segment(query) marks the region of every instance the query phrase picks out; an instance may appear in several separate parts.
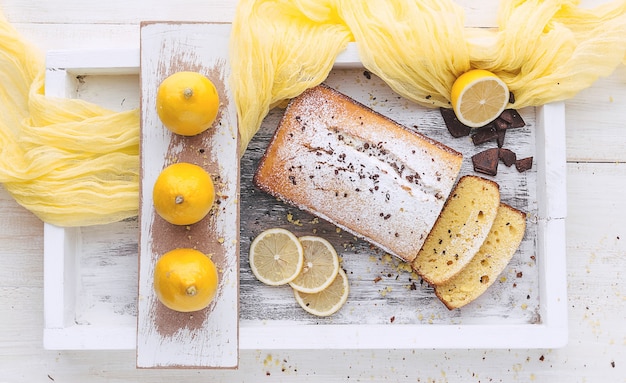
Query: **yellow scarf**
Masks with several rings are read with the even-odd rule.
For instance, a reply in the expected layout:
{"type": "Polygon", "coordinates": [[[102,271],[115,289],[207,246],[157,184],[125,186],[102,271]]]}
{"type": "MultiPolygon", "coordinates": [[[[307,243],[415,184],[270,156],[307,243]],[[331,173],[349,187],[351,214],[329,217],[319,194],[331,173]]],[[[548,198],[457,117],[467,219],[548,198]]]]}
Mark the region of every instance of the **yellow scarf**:
{"type": "MultiPolygon", "coordinates": [[[[357,43],[361,60],[367,69],[380,77],[394,90],[406,98],[430,107],[448,106],[450,87],[457,76],[471,68],[483,68],[498,74],[515,94],[517,107],[532,106],[569,98],[590,85],[599,77],[609,75],[621,62],[626,63],[626,0],[618,0],[590,10],[580,8],[574,0],[503,0],[498,15],[498,27],[494,29],[465,29],[463,10],[451,0],[396,0],[392,1],[328,0],[243,0],[239,3],[233,25],[230,51],[232,70],[231,86],[237,102],[243,152],[271,108],[324,81],[331,69],[336,57],[351,40],[357,43]]],[[[139,111],[116,113],[82,101],[44,97],[43,90],[45,69],[41,55],[23,40],[0,14],[0,181],[16,201],[47,222],[63,226],[87,225],[114,222],[137,214],[139,183],[139,111]]]]}
{"type": "Polygon", "coordinates": [[[43,95],[45,68],[44,61],[38,50],[26,43],[0,14],[0,116],[0,181],[16,201],[46,222],[64,226],[90,225],[117,221],[137,214],[139,187],[139,111],[116,113],[80,100],[47,97],[43,95]]]}

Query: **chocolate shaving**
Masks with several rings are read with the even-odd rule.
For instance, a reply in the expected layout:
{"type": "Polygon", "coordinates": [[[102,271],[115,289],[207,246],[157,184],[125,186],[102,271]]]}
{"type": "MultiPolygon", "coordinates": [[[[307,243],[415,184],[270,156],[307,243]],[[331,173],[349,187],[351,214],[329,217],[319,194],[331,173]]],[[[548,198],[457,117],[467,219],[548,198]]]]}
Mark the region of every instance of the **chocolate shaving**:
{"type": "Polygon", "coordinates": [[[523,172],[528,170],[532,168],[533,158],[534,157],[528,157],[515,161],[515,166],[518,171],[519,172],[523,172]]]}
{"type": "Polygon", "coordinates": [[[472,156],[472,160],[474,171],[492,176],[494,176],[497,174],[497,170],[499,158],[499,148],[491,148],[478,153],[472,156]]]}
{"type": "Polygon", "coordinates": [[[493,140],[499,138],[494,124],[490,123],[490,124],[486,125],[475,130],[471,137],[474,145],[479,145],[493,140]]]}
{"type": "Polygon", "coordinates": [[[453,110],[449,108],[440,108],[440,111],[449,132],[455,139],[461,137],[470,135],[471,128],[465,125],[458,120],[453,110]]]}
{"type": "Polygon", "coordinates": [[[499,151],[499,159],[508,167],[512,166],[516,161],[516,153],[512,151],[509,149],[504,148],[500,148],[499,151]]]}

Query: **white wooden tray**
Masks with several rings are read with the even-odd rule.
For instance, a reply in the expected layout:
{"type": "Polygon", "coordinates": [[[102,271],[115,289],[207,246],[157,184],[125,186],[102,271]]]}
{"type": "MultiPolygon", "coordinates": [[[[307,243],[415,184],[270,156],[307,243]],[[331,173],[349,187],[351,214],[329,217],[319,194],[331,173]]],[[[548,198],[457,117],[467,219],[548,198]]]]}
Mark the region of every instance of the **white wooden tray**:
{"type": "MultiPolygon", "coordinates": [[[[449,311],[437,300],[429,287],[423,285],[396,260],[294,208],[282,204],[253,189],[250,178],[255,165],[280,117],[281,110],[272,111],[241,161],[240,349],[471,348],[553,348],[565,345],[567,338],[567,312],[564,220],[566,215],[564,103],[558,103],[519,111],[527,122],[525,129],[507,134],[507,140],[518,141],[516,150],[520,156],[534,155],[534,169],[520,176],[514,169],[501,166],[496,180],[501,183],[504,201],[529,213],[529,228],[522,246],[499,280],[480,299],[459,310],[449,311]],[[298,307],[288,289],[263,286],[251,275],[247,262],[249,240],[263,229],[281,225],[299,234],[312,233],[327,237],[337,244],[351,283],[351,295],[345,307],[329,319],[312,317],[298,307]]],[[[49,349],[131,349],[135,347],[138,224],[133,219],[105,226],[66,229],[46,225],[44,246],[45,312],[44,346],[49,349]]],[[[122,101],[139,94],[125,87],[111,86],[122,75],[125,85],[139,70],[139,51],[115,52],[51,52],[48,56],[47,93],[68,97],[88,97],[119,107],[122,101]],[[93,82],[102,85],[98,92],[87,85],[93,82]]],[[[447,134],[438,111],[418,107],[398,97],[381,81],[361,68],[355,44],[339,57],[326,83],[376,110],[443,142],[467,154],[462,172],[472,172],[467,153],[479,151],[465,139],[453,139],[447,134]]],[[[131,107],[132,102],[125,101],[123,107],[131,107]]]]}

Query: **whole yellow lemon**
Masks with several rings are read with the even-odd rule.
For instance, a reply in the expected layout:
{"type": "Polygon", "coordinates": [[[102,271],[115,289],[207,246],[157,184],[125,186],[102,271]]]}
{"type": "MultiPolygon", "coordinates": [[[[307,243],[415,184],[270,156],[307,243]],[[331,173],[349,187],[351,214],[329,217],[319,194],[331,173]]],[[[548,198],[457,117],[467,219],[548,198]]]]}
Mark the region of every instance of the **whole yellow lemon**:
{"type": "Polygon", "coordinates": [[[180,248],[168,252],[161,256],[155,266],[153,287],[159,301],[172,310],[183,312],[191,312],[201,310],[207,307],[215,297],[217,291],[219,276],[215,265],[211,259],[203,253],[197,250],[189,248],[180,248]]]}
{"type": "Polygon", "coordinates": [[[157,113],[163,125],[176,134],[187,136],[192,136],[202,133],[213,125],[217,116],[220,102],[218,93],[214,83],[201,73],[188,71],[180,71],[169,76],[161,82],[157,90],[156,103],[157,113]]]}
{"type": "Polygon", "coordinates": [[[211,209],[215,199],[215,193],[214,184],[210,175],[200,166],[189,163],[182,162],[173,164],[165,168],[158,176],[153,187],[153,201],[156,212],[169,223],[176,225],[190,225],[196,223],[205,217],[211,209]]]}

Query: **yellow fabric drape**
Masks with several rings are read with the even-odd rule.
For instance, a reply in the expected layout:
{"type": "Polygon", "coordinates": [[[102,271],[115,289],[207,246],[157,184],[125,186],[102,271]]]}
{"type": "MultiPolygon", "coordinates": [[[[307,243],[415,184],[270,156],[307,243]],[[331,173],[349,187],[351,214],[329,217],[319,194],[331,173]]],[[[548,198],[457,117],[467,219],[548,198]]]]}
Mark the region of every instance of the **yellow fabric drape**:
{"type": "MultiPolygon", "coordinates": [[[[594,82],[598,77],[609,75],[620,63],[626,63],[626,0],[616,0],[592,9],[581,8],[576,0],[502,0],[498,15],[498,27],[491,29],[465,28],[463,9],[452,0],[240,0],[233,24],[230,49],[231,73],[230,85],[236,101],[243,152],[271,108],[324,81],[339,53],[353,40],[357,43],[360,57],[366,68],[383,79],[397,93],[417,103],[431,107],[448,106],[450,88],[456,77],[471,68],[488,69],[501,77],[516,96],[515,107],[539,105],[571,97],[594,82]]],[[[91,225],[116,221],[137,214],[139,186],[139,112],[135,111],[117,113],[82,101],[47,97],[43,95],[45,69],[41,55],[23,40],[0,14],[0,182],[17,201],[45,221],[63,226],[91,225]]]]}
{"type": "Polygon", "coordinates": [[[113,222],[137,215],[139,188],[139,114],[137,110],[128,112],[117,113],[80,100],[44,97],[44,83],[45,67],[43,59],[37,49],[27,44],[0,14],[0,130],[0,181],[16,201],[46,222],[64,226],[92,225],[113,222]]]}

